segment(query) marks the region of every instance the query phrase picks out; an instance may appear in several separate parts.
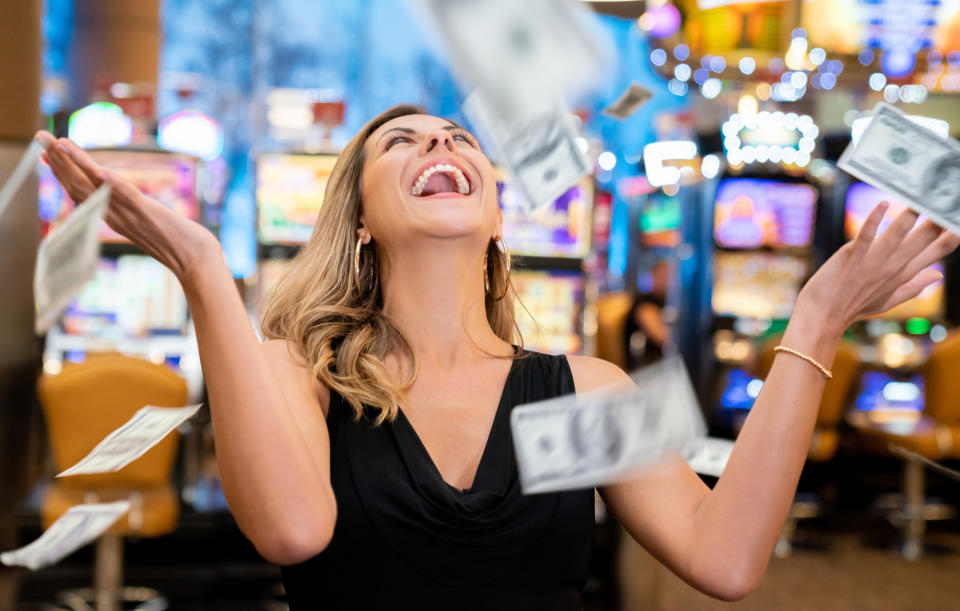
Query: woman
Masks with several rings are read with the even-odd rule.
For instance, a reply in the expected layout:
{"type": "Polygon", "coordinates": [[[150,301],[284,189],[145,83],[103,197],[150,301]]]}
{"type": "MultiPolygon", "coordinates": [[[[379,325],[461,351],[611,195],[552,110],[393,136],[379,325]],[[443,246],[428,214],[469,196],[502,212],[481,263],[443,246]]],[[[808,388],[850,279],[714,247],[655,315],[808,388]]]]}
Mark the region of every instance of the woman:
{"type": "MultiPolygon", "coordinates": [[[[347,146],[332,173],[317,228],[265,310],[263,327],[270,341],[258,342],[215,238],[206,230],[138,192],[70,142],[40,132],[47,160],[73,199],[80,201],[105,180],[114,186],[106,222],[172,270],[182,282],[193,315],[212,411],[223,490],[240,527],[266,559],[285,566],[284,578],[293,608],[480,609],[577,609],[591,547],[593,490],[525,496],[519,492],[507,421],[509,409],[518,403],[629,382],[619,368],[590,357],[516,356],[507,259],[499,247],[502,230],[492,167],[466,130],[409,106],[398,106],[370,121],[347,146]]],[[[791,501],[812,433],[825,376],[815,362],[829,368],[843,330],[854,321],[904,302],[940,277],[926,267],[957,247],[959,239],[928,222],[912,230],[917,214],[905,211],[882,236],[874,239],[886,206],[873,210],[859,236],[829,260],[803,289],[782,343],[799,354],[779,354],[720,480],[711,492],[677,455],[638,478],[600,489],[609,509],[635,539],[694,587],[724,600],[741,599],[759,583],[791,501]]]]}

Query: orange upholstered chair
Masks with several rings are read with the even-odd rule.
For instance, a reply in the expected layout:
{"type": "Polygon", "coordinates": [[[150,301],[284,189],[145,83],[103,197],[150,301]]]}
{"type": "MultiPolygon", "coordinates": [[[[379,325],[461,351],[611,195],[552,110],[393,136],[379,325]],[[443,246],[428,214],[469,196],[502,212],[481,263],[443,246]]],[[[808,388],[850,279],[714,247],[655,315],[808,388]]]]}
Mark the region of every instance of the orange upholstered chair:
{"type": "MultiPolygon", "coordinates": [[[[117,354],[90,355],[83,363],[67,364],[59,374],[41,376],[38,394],[46,421],[55,467],[58,473],[78,462],[105,437],[132,417],[142,406],[183,407],[187,399],[187,383],[166,366],[117,354]]],[[[122,589],[123,536],[155,537],[175,531],[179,515],[179,501],[170,480],[178,444],[178,437],[175,431],[135,461],[117,472],[63,477],[52,482],[42,505],[43,527],[47,528],[72,506],[87,502],[131,501],[131,511],[98,540],[97,546],[94,590],[71,593],[96,600],[97,608],[118,608],[119,601],[135,592],[139,598],[146,591],[142,588],[122,589]]]]}
{"type": "Polygon", "coordinates": [[[633,300],[629,293],[621,292],[612,292],[600,296],[597,301],[597,321],[596,356],[612,363],[623,369],[627,369],[627,348],[624,335],[627,320],[633,300]]]}
{"type": "MultiPolygon", "coordinates": [[[[838,427],[842,419],[859,367],[859,361],[853,348],[845,343],[841,343],[831,369],[833,378],[826,382],[818,411],[817,419],[807,458],[809,462],[825,462],[831,460],[837,453],[840,437],[838,427]]],[[[792,541],[798,519],[816,517],[821,512],[820,502],[795,500],[782,530],[775,549],[776,555],[780,557],[789,556],[792,550],[792,541]]],[[[782,336],[775,336],[764,344],[759,353],[755,372],[759,378],[765,379],[772,365],[775,355],[774,349],[780,342],[782,336]]]]}
{"type": "Polygon", "coordinates": [[[925,475],[923,463],[916,455],[935,461],[960,457],[960,359],[960,333],[955,332],[934,347],[920,371],[924,380],[925,404],[923,414],[909,430],[891,429],[861,418],[852,420],[866,449],[873,452],[889,454],[892,448],[901,448],[915,454],[905,456],[902,497],[895,503],[887,503],[892,521],[899,524],[903,533],[902,553],[908,560],[917,560],[922,554],[922,544],[926,521],[953,517],[954,509],[945,505],[927,503],[925,495],[925,475]]]}

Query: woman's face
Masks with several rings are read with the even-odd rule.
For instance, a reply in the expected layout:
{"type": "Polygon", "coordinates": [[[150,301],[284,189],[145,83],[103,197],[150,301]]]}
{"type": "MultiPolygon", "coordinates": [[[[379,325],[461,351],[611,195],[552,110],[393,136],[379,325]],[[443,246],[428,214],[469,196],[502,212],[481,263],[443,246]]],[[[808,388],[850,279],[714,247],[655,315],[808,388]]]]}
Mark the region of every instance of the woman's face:
{"type": "Polygon", "coordinates": [[[365,161],[361,190],[363,202],[362,224],[378,243],[389,248],[423,237],[450,238],[476,236],[480,245],[500,234],[501,216],[497,199],[497,188],[491,165],[471,134],[444,119],[427,115],[407,115],[389,121],[376,130],[365,142],[365,161]]]}

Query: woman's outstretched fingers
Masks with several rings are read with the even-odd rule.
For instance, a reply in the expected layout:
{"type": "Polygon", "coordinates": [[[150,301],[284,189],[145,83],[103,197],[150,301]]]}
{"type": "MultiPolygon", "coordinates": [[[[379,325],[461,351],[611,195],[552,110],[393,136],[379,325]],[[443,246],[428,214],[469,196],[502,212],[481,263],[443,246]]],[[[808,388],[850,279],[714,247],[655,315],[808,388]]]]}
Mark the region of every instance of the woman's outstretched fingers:
{"type": "Polygon", "coordinates": [[[928,267],[915,275],[908,281],[897,288],[880,310],[880,312],[885,312],[902,303],[917,296],[928,286],[942,279],[944,274],[936,270],[928,267]]]}
{"type": "Polygon", "coordinates": [[[877,242],[890,249],[896,248],[907,238],[919,217],[917,213],[908,207],[896,217],[883,233],[882,235],[877,238],[877,242]]]}
{"type": "Polygon", "coordinates": [[[888,208],[888,202],[881,202],[871,211],[854,240],[855,249],[861,251],[869,248],[875,237],[885,214],[888,208]]]}
{"type": "Polygon", "coordinates": [[[101,167],[89,154],[73,142],[66,138],[62,138],[57,142],[62,145],[70,158],[85,175],[88,179],[95,187],[99,187],[101,183],[100,173],[101,167]]]}
{"type": "Polygon", "coordinates": [[[913,229],[901,244],[900,249],[901,253],[907,260],[911,260],[920,255],[941,237],[943,231],[936,223],[927,218],[923,223],[913,229]]]}
{"type": "Polygon", "coordinates": [[[61,143],[45,132],[39,132],[38,138],[45,148],[45,159],[60,183],[75,202],[82,202],[96,188],[85,174],[72,160],[65,146],[61,146],[61,143]]]}

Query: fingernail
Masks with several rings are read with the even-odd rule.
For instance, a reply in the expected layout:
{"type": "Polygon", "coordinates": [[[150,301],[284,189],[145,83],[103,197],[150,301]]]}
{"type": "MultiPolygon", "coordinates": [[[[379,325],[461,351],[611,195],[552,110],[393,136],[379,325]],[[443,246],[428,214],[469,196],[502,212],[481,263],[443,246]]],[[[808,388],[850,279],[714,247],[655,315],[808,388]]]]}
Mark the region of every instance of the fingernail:
{"type": "Polygon", "coordinates": [[[64,143],[60,142],[58,142],[58,147],[62,153],[69,155],[70,153],[70,149],[64,143]]]}

